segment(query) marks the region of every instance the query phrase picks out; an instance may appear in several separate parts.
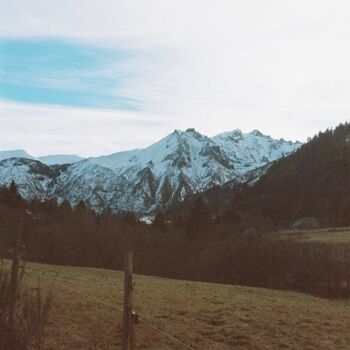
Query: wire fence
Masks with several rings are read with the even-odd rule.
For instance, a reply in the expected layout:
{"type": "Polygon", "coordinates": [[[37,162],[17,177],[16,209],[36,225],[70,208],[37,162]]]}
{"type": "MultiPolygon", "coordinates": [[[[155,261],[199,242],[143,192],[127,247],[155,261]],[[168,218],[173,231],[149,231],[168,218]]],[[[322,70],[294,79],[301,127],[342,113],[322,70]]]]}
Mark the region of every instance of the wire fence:
{"type": "MultiPolygon", "coordinates": [[[[56,275],[55,282],[60,281],[60,287],[66,289],[92,300],[98,304],[111,308],[123,314],[124,311],[113,304],[109,302],[104,301],[91,294],[87,294],[78,290],[76,285],[75,288],[73,288],[67,285],[65,280],[59,279],[56,275]]],[[[192,350],[196,349],[193,346],[186,343],[180,339],[175,336],[170,334],[164,330],[159,327],[155,325],[144,317],[138,319],[138,321],[158,333],[181,346],[185,349],[192,350]]],[[[68,250],[69,248],[67,245],[66,247],[68,250]]]]}
{"type": "MultiPolygon", "coordinates": [[[[66,284],[66,280],[59,279],[56,277],[54,282],[60,282],[60,288],[66,289],[70,291],[78,294],[84,297],[94,301],[96,303],[115,310],[123,314],[123,310],[115,305],[111,303],[98,298],[92,294],[88,294],[78,290],[78,286],[72,287],[66,284]]],[[[148,320],[144,317],[139,318],[139,322],[165,337],[166,337],[173,342],[183,347],[185,349],[192,350],[196,349],[193,346],[186,343],[177,337],[171,334],[157,326],[148,320]]]]}

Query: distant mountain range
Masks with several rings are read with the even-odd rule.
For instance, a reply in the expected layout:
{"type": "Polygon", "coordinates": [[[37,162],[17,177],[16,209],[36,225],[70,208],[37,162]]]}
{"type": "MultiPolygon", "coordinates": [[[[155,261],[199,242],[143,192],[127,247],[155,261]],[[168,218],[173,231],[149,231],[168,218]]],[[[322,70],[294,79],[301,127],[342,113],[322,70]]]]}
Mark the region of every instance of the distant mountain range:
{"type": "Polygon", "coordinates": [[[192,128],[185,131],[177,130],[156,143],[146,148],[116,153],[110,155],[85,159],[72,155],[59,155],[35,158],[22,150],[0,152],[0,186],[8,186],[14,180],[22,197],[31,200],[36,198],[43,201],[53,199],[59,202],[67,201],[74,206],[82,200],[95,210],[100,211],[110,207],[113,211],[125,212],[129,211],[141,214],[152,213],[182,201],[189,195],[207,190],[217,185],[221,186],[229,181],[244,182],[259,178],[269,165],[273,162],[296,151],[302,143],[274,139],[255,130],[249,133],[243,133],[239,130],[224,133],[211,138],[203,135],[192,128]]]}
{"type": "Polygon", "coordinates": [[[10,150],[6,151],[0,151],[0,161],[4,159],[15,158],[20,158],[33,159],[38,160],[45,164],[49,165],[62,164],[71,164],[82,160],[85,159],[81,157],[76,155],[60,155],[62,154],[56,155],[49,155],[45,156],[35,157],[29,154],[24,150],[10,150]]]}

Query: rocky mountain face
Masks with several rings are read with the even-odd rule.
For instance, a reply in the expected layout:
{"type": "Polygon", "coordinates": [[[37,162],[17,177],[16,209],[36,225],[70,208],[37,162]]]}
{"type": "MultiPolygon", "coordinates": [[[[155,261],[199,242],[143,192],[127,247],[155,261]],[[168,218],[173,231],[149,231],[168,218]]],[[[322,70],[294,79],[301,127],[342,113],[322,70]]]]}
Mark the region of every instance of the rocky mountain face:
{"type": "Polygon", "coordinates": [[[83,200],[92,208],[98,211],[109,208],[115,211],[130,211],[141,214],[151,213],[170,206],[184,200],[185,196],[233,181],[244,182],[249,174],[249,181],[252,181],[252,173],[256,179],[260,176],[259,168],[264,169],[272,162],[295,151],[302,145],[282,140],[276,140],[257,131],[245,134],[238,130],[221,134],[211,138],[203,135],[192,129],[184,131],[176,130],[158,142],[146,148],[117,153],[105,156],[86,159],[69,164],[48,165],[32,157],[20,155],[8,157],[0,161],[0,186],[8,186],[13,179],[18,186],[20,194],[25,198],[31,200],[35,198],[42,200],[55,199],[60,203],[67,200],[73,206],[83,200]]]}

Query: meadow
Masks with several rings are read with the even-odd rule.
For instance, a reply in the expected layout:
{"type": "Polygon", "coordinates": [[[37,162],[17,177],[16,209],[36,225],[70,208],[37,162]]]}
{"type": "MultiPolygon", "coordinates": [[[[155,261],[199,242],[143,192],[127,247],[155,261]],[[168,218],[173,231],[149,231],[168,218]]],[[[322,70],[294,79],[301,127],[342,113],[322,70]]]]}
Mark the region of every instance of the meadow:
{"type": "Polygon", "coordinates": [[[322,229],[300,230],[299,231],[291,230],[283,231],[279,233],[283,238],[292,238],[300,240],[304,242],[313,242],[336,243],[350,243],[350,227],[341,227],[337,228],[326,228],[322,229]]]}
{"type": "MultiPolygon", "coordinates": [[[[148,325],[152,324],[197,349],[330,349],[350,349],[350,305],[349,301],[320,298],[300,293],[248,287],[184,281],[138,275],[134,275],[135,284],[134,295],[134,310],[140,314],[140,321],[136,326],[136,349],[181,349],[185,348],[148,325]]],[[[61,350],[99,349],[104,350],[120,349],[123,294],[123,272],[101,269],[47,265],[27,262],[24,282],[28,287],[34,288],[40,285],[44,292],[52,293],[53,301],[49,323],[46,329],[44,349],[61,350]]]]}

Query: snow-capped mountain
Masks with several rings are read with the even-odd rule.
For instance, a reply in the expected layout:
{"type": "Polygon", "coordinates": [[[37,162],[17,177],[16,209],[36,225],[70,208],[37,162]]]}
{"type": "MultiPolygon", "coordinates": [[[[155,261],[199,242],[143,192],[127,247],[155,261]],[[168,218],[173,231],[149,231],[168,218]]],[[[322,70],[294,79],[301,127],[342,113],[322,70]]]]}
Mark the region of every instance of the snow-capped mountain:
{"type": "MultiPolygon", "coordinates": [[[[246,134],[238,130],[221,134],[211,138],[203,135],[192,129],[184,131],[177,130],[156,143],[146,148],[116,153],[110,155],[85,159],[71,164],[48,166],[34,159],[13,158],[0,161],[0,185],[9,185],[13,179],[19,186],[19,190],[22,196],[29,199],[37,198],[43,200],[52,198],[60,202],[67,201],[76,206],[82,199],[98,212],[108,207],[116,211],[131,211],[139,213],[150,213],[182,201],[185,197],[193,193],[206,190],[216,185],[222,185],[229,181],[244,181],[246,175],[259,168],[265,169],[268,164],[295,151],[302,144],[279,140],[275,140],[256,131],[246,134]]],[[[260,175],[258,169],[255,177],[260,175]]]]}
{"type": "Polygon", "coordinates": [[[24,150],[9,150],[5,151],[0,151],[0,160],[12,158],[18,157],[17,158],[35,159],[38,160],[43,163],[48,165],[63,164],[71,164],[82,160],[85,159],[81,157],[76,155],[69,155],[71,154],[65,155],[63,154],[43,156],[35,157],[29,154],[24,150]]]}

